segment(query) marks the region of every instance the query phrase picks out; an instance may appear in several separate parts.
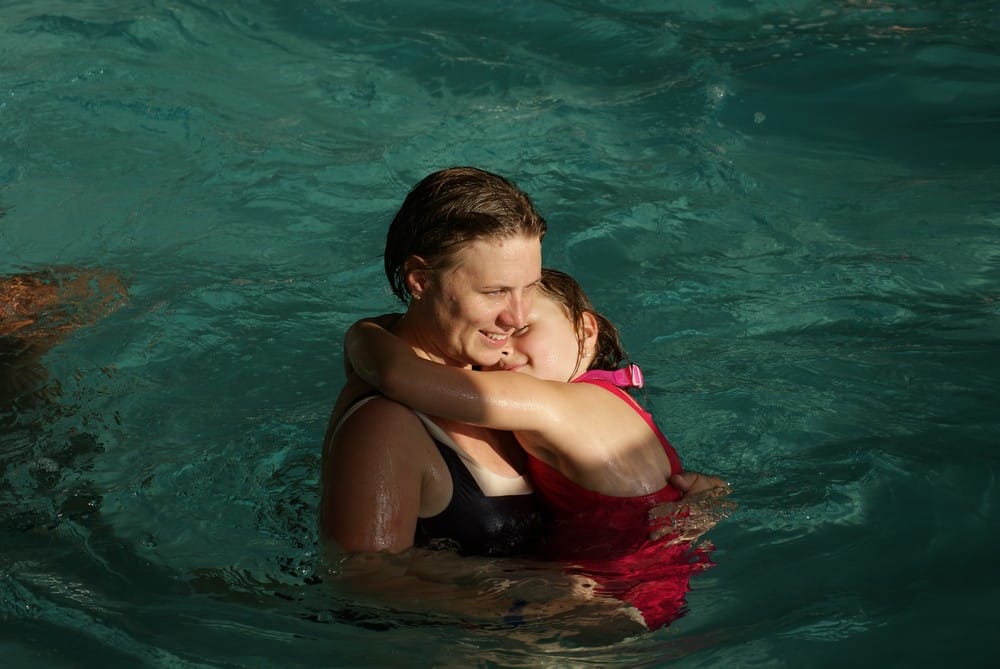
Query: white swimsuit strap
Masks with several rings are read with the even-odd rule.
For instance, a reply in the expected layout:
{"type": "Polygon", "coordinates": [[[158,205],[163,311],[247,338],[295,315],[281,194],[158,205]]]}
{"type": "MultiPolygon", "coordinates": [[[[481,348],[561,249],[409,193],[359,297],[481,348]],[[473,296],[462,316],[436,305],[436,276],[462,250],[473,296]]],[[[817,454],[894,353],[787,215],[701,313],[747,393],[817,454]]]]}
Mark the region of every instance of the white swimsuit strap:
{"type": "MultiPolygon", "coordinates": [[[[426,415],[417,411],[412,412],[420,419],[432,437],[456,453],[462,461],[479,486],[484,495],[488,497],[530,494],[534,491],[526,477],[520,475],[513,477],[507,477],[496,473],[482,466],[457,445],[454,440],[426,415]]],[[[348,408],[340,418],[331,434],[335,435],[340,428],[350,416],[371,400],[385,396],[379,395],[370,395],[359,400],[348,408]]]]}
{"type": "Polygon", "coordinates": [[[419,411],[412,412],[421,420],[432,437],[456,453],[462,461],[479,486],[484,495],[488,497],[531,494],[533,490],[526,477],[522,475],[511,477],[501,475],[486,468],[476,461],[455,443],[453,439],[438,426],[431,418],[419,411]]]}
{"type": "Polygon", "coordinates": [[[340,417],[331,434],[331,440],[336,434],[349,417],[367,403],[372,400],[383,396],[375,394],[377,395],[370,395],[357,401],[346,410],[340,417]]]}

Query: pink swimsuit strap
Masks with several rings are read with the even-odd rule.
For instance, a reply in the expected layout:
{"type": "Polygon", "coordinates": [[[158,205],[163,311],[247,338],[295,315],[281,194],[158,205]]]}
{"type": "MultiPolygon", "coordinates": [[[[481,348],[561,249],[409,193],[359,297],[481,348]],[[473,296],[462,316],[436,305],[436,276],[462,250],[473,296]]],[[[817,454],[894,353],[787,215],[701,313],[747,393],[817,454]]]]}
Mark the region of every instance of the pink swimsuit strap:
{"type": "Polygon", "coordinates": [[[609,382],[621,388],[627,388],[631,387],[642,388],[644,384],[644,378],[641,370],[637,364],[630,364],[626,367],[615,370],[589,370],[577,377],[574,381],[582,381],[593,380],[609,382]]]}

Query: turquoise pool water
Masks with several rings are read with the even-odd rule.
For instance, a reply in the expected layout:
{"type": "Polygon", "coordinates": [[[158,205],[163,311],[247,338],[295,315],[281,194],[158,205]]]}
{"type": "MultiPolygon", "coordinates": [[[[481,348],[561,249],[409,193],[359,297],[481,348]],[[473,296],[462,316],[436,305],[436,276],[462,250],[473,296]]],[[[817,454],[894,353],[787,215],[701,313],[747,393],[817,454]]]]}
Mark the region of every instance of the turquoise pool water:
{"type": "Polygon", "coordinates": [[[119,271],[131,284],[127,306],[51,349],[24,392],[0,406],[0,665],[16,667],[844,667],[993,666],[997,662],[1000,433],[1000,13],[993,2],[740,1],[428,3],[370,2],[7,0],[0,13],[0,274],[68,264],[119,271]],[[688,466],[731,480],[738,509],[709,533],[717,566],[693,579],[687,614],[668,628],[627,640],[601,639],[572,617],[554,617],[548,637],[534,640],[366,604],[309,583],[318,562],[315,527],[320,439],[341,377],[340,337],[354,318],[395,308],[379,265],[385,227],[409,186],[434,168],[474,164],[508,175],[531,194],[550,224],[545,263],[573,272],[624,333],[627,346],[647,372],[647,402],[688,466]]]}

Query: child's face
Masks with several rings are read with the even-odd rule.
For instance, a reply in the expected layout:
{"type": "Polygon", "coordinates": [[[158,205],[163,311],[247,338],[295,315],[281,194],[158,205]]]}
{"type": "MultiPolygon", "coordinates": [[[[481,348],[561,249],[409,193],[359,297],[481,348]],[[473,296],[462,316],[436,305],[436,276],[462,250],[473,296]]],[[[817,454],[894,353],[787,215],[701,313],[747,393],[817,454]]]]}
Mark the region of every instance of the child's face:
{"type": "Polygon", "coordinates": [[[502,369],[523,372],[544,380],[569,381],[583,371],[585,366],[580,362],[580,337],[564,306],[540,290],[536,294],[527,318],[527,325],[516,332],[504,348],[500,364],[489,369],[494,370],[502,369]]]}

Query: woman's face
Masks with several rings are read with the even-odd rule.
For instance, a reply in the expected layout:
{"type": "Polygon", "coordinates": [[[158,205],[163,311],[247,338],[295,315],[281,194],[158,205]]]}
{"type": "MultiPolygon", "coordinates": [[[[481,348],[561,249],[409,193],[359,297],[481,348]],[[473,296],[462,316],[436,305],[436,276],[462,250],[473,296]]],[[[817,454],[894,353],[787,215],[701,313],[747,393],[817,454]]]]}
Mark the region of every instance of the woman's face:
{"type": "Polygon", "coordinates": [[[499,364],[492,368],[523,372],[544,380],[569,381],[585,370],[586,364],[581,358],[581,335],[584,350],[592,349],[596,338],[596,323],[589,314],[584,314],[584,332],[578,331],[564,305],[539,289],[527,319],[527,325],[512,337],[509,346],[505,348],[499,364]]]}
{"type": "Polygon", "coordinates": [[[449,268],[435,272],[414,272],[411,276],[411,291],[415,300],[410,309],[428,309],[432,324],[432,337],[438,341],[422,341],[426,352],[440,356],[445,364],[491,366],[497,363],[513,332],[525,324],[537,283],[541,276],[541,240],[536,237],[515,237],[501,240],[478,240],[468,243],[458,252],[449,268]]]}

